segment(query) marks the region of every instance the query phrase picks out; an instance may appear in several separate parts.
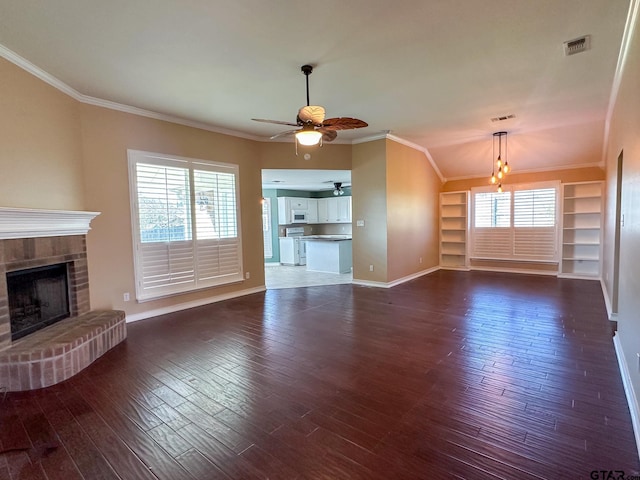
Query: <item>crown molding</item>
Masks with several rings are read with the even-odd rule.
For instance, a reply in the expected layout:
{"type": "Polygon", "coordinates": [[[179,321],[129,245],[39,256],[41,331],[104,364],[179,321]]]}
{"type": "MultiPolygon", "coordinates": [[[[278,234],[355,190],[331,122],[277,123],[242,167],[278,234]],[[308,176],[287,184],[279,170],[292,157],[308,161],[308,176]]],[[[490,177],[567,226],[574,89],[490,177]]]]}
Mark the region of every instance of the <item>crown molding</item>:
{"type": "Polygon", "coordinates": [[[611,90],[605,121],[604,132],[604,138],[602,156],[603,165],[606,162],[609,140],[611,120],[617,99],[626,63],[631,41],[638,20],[638,16],[640,8],[640,0],[631,0],[623,34],[617,63],[611,90]]]}
{"type": "Polygon", "coordinates": [[[432,167],[440,179],[442,183],[446,183],[446,179],[443,175],[433,159],[430,153],[426,148],[407,140],[388,133],[385,137],[388,139],[404,145],[416,150],[421,151],[426,157],[430,163],[432,167]]]}
{"type": "Polygon", "coordinates": [[[6,47],[0,44],[0,56],[48,84],[71,97],[81,102],[82,95],[74,89],[47,72],[6,47]]]}
{"type": "Polygon", "coordinates": [[[432,157],[430,153],[426,148],[407,140],[389,133],[389,131],[384,131],[384,132],[367,137],[352,140],[353,145],[370,142],[382,139],[387,139],[396,142],[423,153],[440,179],[442,183],[446,182],[446,178],[442,174],[432,157]]]}
{"type": "Polygon", "coordinates": [[[207,123],[190,120],[180,117],[161,113],[115,102],[86,95],[79,92],[65,83],[19,55],[6,47],[0,44],[0,56],[65,94],[82,103],[95,106],[163,121],[236,137],[257,141],[270,141],[268,139],[228,129],[217,127],[207,123]]]}

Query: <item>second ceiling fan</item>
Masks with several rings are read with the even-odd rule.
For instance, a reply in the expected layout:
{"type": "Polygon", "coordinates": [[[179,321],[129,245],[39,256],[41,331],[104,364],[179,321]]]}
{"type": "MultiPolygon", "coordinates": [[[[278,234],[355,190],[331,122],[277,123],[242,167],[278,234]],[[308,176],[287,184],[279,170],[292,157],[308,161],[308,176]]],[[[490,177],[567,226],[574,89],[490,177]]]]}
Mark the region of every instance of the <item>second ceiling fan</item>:
{"type": "Polygon", "coordinates": [[[321,106],[309,105],[309,76],[313,71],[312,65],[304,65],[300,68],[306,78],[306,85],[307,105],[300,108],[297,114],[296,123],[275,120],[263,119],[251,119],[260,122],[291,126],[300,128],[279,133],[271,137],[272,139],[288,135],[295,135],[296,141],[303,145],[315,145],[321,142],[332,142],[337,136],[337,131],[367,127],[367,123],[361,120],[355,118],[345,117],[325,118],[325,109],[321,106]]]}

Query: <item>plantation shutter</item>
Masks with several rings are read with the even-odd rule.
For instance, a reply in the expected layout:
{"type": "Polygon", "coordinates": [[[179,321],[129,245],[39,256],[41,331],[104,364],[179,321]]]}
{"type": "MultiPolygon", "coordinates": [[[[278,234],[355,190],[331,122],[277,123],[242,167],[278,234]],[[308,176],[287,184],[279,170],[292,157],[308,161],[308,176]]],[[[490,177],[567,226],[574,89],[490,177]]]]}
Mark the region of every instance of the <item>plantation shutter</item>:
{"type": "Polygon", "coordinates": [[[473,214],[471,233],[471,258],[529,261],[557,261],[558,241],[557,212],[557,197],[559,189],[557,182],[551,184],[509,186],[510,191],[498,192],[493,187],[472,189],[473,214]]]}
{"type": "Polygon", "coordinates": [[[556,210],[557,188],[552,188],[520,190],[514,192],[513,207],[514,237],[514,256],[521,256],[528,259],[551,260],[555,259],[557,248],[557,229],[556,210]]]}
{"type": "Polygon", "coordinates": [[[474,195],[474,210],[473,229],[474,233],[472,255],[476,258],[509,258],[512,254],[512,234],[510,212],[511,192],[479,192],[474,195]]]}
{"type": "Polygon", "coordinates": [[[181,158],[174,158],[146,152],[129,151],[131,196],[134,240],[134,258],[136,277],[136,299],[144,300],[242,280],[241,245],[238,226],[239,216],[237,184],[238,168],[233,165],[210,163],[181,158]]]}

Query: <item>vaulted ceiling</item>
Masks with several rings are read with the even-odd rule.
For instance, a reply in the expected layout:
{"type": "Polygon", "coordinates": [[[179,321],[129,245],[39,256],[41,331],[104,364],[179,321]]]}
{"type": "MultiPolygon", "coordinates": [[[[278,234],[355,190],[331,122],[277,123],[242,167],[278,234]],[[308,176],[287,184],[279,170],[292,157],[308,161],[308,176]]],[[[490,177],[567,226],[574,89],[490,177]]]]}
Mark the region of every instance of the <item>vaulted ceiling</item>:
{"type": "Polygon", "coordinates": [[[104,100],[164,114],[219,130],[266,141],[287,127],[255,122],[251,118],[294,121],[298,108],[306,104],[305,81],[299,66],[309,63],[316,67],[310,78],[310,103],[324,106],[329,117],[352,116],[368,121],[369,127],[339,133],[338,142],[360,141],[389,133],[424,149],[447,179],[490,174],[492,133],[499,130],[509,131],[509,160],[515,172],[602,163],[605,122],[630,1],[624,0],[325,0],[321,2],[245,0],[55,0],[0,0],[0,52],[9,57],[14,53],[43,70],[90,101],[104,100]],[[565,57],[563,42],[590,34],[591,48],[582,53],[565,57]],[[515,114],[513,119],[494,123],[491,118],[515,114]]]}

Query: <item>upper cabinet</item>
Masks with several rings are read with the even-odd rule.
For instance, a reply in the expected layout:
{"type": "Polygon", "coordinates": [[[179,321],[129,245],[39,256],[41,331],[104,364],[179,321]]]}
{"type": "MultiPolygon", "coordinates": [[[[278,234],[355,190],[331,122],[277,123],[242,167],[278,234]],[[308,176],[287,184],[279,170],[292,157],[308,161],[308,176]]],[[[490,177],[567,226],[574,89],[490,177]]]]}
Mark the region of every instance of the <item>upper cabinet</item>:
{"type": "Polygon", "coordinates": [[[317,199],[318,201],[318,223],[352,223],[352,196],[342,196],[340,197],[330,197],[317,199]]]}
{"type": "Polygon", "coordinates": [[[285,225],[297,223],[317,224],[322,223],[352,223],[352,196],[341,196],[339,197],[315,198],[278,197],[278,225],[285,225]],[[304,213],[306,219],[303,223],[295,220],[294,215],[304,213]]]}

